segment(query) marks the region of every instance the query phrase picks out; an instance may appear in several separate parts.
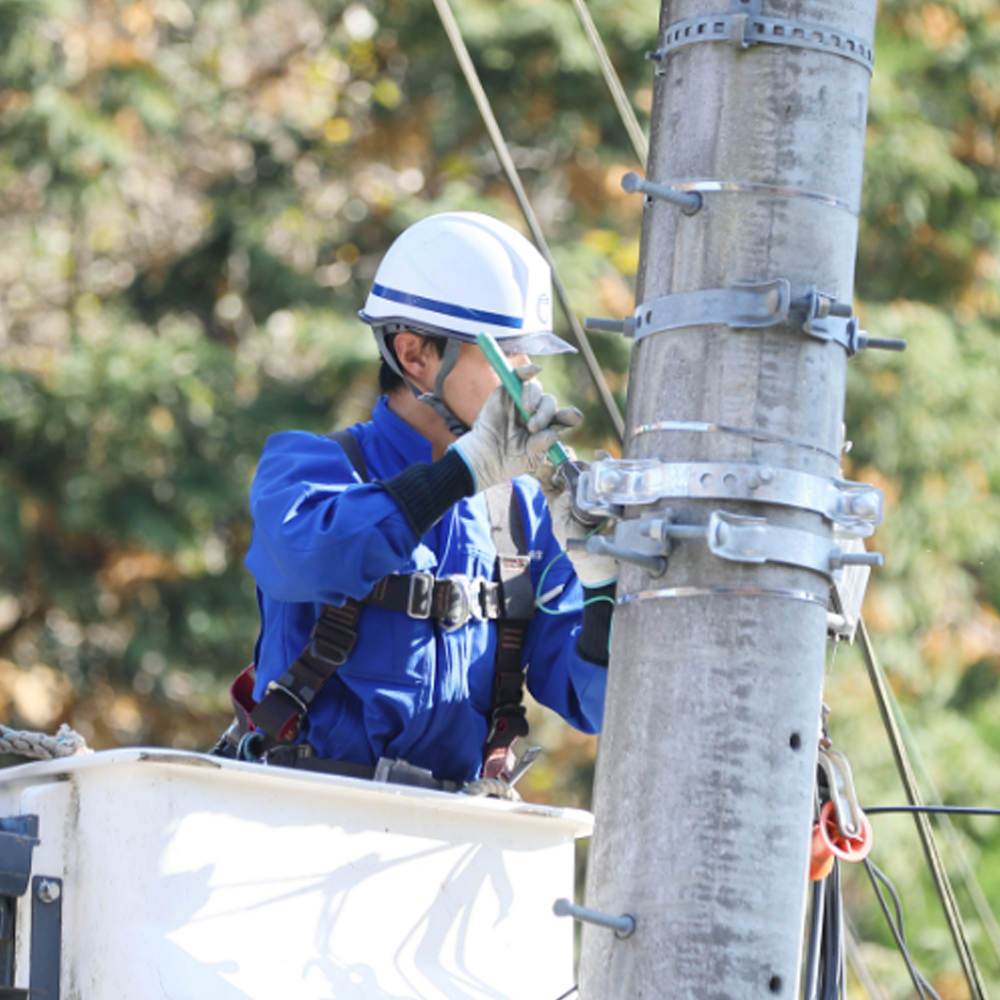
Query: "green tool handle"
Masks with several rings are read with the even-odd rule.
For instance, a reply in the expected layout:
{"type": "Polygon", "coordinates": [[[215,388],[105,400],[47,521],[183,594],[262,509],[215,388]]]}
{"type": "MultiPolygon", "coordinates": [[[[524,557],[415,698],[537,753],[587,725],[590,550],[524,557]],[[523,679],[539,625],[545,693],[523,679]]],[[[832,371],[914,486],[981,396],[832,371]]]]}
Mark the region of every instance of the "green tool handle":
{"type": "MultiPolygon", "coordinates": [[[[502,384],[515,403],[524,418],[529,421],[531,415],[527,412],[522,404],[522,382],[514,371],[505,355],[491,334],[484,332],[477,335],[477,343],[500,378],[502,384]]],[[[548,448],[548,457],[556,467],[569,460],[569,455],[559,441],[548,448]]]]}

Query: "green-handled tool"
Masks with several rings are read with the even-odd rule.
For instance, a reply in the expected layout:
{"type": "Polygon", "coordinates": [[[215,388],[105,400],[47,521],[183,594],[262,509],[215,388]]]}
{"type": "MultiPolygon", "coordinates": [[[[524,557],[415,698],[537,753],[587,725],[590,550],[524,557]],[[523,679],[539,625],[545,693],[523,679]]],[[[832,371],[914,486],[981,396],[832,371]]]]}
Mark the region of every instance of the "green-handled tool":
{"type": "MultiPolygon", "coordinates": [[[[525,420],[529,420],[531,416],[522,405],[522,382],[514,371],[507,358],[491,334],[484,332],[477,335],[477,343],[499,376],[504,387],[517,406],[525,420]]],[[[558,441],[548,449],[548,456],[552,463],[558,467],[569,460],[569,456],[562,444],[558,441]]]]}
{"type": "MultiPolygon", "coordinates": [[[[552,482],[568,491],[571,499],[572,516],[579,523],[589,528],[604,523],[605,515],[582,509],[577,502],[577,486],[581,473],[588,467],[571,459],[565,448],[557,441],[547,450],[548,457],[556,468],[552,482]]],[[[477,343],[499,376],[503,385],[526,420],[531,417],[522,404],[522,383],[493,336],[484,332],[477,335],[477,343]]]]}

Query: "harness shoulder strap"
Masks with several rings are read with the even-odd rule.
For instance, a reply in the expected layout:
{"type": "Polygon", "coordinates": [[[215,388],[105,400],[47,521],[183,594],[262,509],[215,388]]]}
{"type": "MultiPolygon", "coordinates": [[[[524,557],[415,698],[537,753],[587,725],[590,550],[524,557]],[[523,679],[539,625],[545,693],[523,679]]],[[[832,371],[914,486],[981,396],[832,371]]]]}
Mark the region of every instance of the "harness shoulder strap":
{"type": "MultiPolygon", "coordinates": [[[[347,658],[357,640],[357,625],[363,603],[349,598],[342,607],[325,605],[313,628],[308,646],[277,681],[271,682],[260,701],[249,714],[250,720],[265,735],[265,748],[295,740],[310,706],[320,691],[347,658]]],[[[360,478],[367,483],[370,479],[360,446],[352,433],[344,428],[327,436],[341,446],[360,478]]]]}
{"type": "Polygon", "coordinates": [[[327,434],[328,438],[336,442],[346,454],[352,466],[361,479],[365,482],[370,482],[370,478],[362,451],[355,436],[346,428],[327,434]]]}
{"type": "Polygon", "coordinates": [[[496,575],[501,587],[504,614],[497,622],[497,647],[493,690],[487,739],[484,749],[484,774],[490,770],[503,771],[508,761],[507,750],[516,738],[526,736],[528,728],[523,700],[524,682],[523,646],[526,627],[534,612],[534,590],[530,575],[530,562],[519,499],[511,481],[488,489],[485,494],[497,556],[496,575]]]}

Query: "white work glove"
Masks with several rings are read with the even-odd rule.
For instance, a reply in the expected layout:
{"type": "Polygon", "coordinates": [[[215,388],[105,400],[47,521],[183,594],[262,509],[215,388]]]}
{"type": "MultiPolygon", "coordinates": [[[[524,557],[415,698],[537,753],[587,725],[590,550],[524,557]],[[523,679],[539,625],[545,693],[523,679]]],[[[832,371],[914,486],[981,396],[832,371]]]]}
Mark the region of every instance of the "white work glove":
{"type": "Polygon", "coordinates": [[[583,549],[567,549],[568,539],[582,539],[593,534],[610,534],[613,529],[611,522],[599,529],[582,525],[571,516],[571,496],[552,482],[556,467],[548,464],[540,472],[538,477],[548,504],[554,535],[572,563],[577,576],[583,586],[590,588],[602,587],[614,582],[618,575],[618,564],[611,556],[591,553],[583,549]]]}
{"type": "Polygon", "coordinates": [[[541,385],[534,377],[540,370],[537,365],[527,364],[514,369],[522,383],[522,404],[531,417],[527,425],[504,387],[500,385],[490,394],[471,430],[459,438],[449,448],[457,450],[473,474],[477,492],[522,474],[535,471],[543,464],[548,448],[558,441],[558,430],[578,425],[583,416],[573,407],[559,409],[554,396],[544,392],[541,385]]]}

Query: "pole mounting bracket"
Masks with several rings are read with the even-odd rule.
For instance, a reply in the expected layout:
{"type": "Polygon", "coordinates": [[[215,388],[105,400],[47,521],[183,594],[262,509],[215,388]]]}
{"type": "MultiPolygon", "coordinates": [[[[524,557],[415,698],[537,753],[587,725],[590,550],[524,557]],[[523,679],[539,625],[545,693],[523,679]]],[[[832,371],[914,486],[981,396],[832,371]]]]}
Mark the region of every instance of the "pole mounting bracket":
{"type": "Polygon", "coordinates": [[[806,23],[787,18],[762,16],[756,13],[739,12],[695,17],[675,22],[666,28],[659,48],[648,54],[648,58],[662,64],[668,55],[690,45],[703,42],[726,42],[741,51],[761,44],[780,45],[832,54],[851,60],[871,73],[874,66],[874,50],[870,41],[846,31],[825,25],[806,23]]]}
{"type": "Polygon", "coordinates": [[[882,491],[870,484],[819,476],[794,470],[753,463],[685,462],[664,462],[654,459],[601,459],[593,463],[582,475],[577,488],[577,502],[586,510],[593,509],[603,512],[674,499],[726,500],[770,504],[812,511],[832,522],[841,533],[867,538],[882,521],[884,504],[882,491]]]}
{"type": "Polygon", "coordinates": [[[800,298],[792,298],[790,281],[784,277],[765,281],[737,282],[727,288],[693,290],[660,296],[641,304],[635,309],[631,323],[625,322],[621,329],[636,342],[655,334],[702,326],[727,326],[732,329],[762,329],[784,324],[796,326],[813,339],[837,343],[851,356],[867,347],[901,351],[907,345],[904,340],[871,337],[861,329],[849,303],[837,302],[836,297],[812,287],[800,298]]]}
{"type": "Polygon", "coordinates": [[[670,554],[677,543],[683,541],[704,541],[714,555],[727,561],[750,564],[778,563],[810,570],[837,581],[846,566],[882,566],[884,557],[879,553],[866,551],[855,541],[771,523],[767,519],[718,510],[711,513],[707,524],[682,524],[674,521],[672,511],[666,510],[653,517],[622,521],[615,526],[614,542],[601,535],[571,541],[570,546],[638,565],[657,577],[665,572],[670,554]]]}

